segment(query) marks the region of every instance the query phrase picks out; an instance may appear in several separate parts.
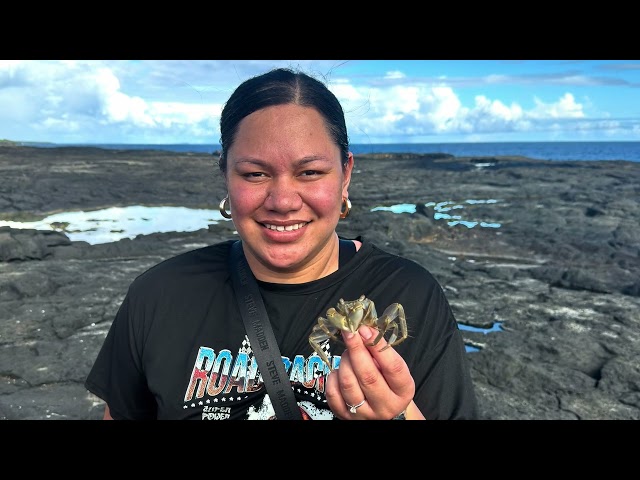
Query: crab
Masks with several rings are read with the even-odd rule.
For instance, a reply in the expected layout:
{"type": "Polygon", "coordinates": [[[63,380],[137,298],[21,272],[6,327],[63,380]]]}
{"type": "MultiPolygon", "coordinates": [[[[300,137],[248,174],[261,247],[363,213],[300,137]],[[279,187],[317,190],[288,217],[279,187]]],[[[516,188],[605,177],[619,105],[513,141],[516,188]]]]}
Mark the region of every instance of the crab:
{"type": "Polygon", "coordinates": [[[398,345],[408,337],[406,319],[403,306],[397,302],[388,306],[379,318],[377,314],[374,302],[362,295],[357,300],[347,301],[341,298],[336,306],[328,309],[326,313],[326,318],[320,316],[317,323],[313,328],[309,338],[310,345],[328,367],[333,370],[327,355],[320,345],[328,339],[344,343],[340,337],[342,331],[355,333],[362,324],[377,329],[378,334],[372,342],[367,345],[377,345],[387,332],[391,331],[387,344],[380,351],[392,346],[398,345]]]}

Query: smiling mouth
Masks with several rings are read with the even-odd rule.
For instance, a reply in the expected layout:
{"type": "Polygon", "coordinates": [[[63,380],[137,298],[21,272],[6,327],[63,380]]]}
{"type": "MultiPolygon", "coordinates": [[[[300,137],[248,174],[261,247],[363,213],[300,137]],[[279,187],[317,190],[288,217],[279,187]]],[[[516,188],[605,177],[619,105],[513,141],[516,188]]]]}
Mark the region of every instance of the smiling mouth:
{"type": "Polygon", "coordinates": [[[301,222],[303,223],[299,223],[285,226],[279,225],[263,224],[264,227],[271,230],[283,232],[281,231],[290,231],[297,230],[305,226],[308,222],[301,222]]]}

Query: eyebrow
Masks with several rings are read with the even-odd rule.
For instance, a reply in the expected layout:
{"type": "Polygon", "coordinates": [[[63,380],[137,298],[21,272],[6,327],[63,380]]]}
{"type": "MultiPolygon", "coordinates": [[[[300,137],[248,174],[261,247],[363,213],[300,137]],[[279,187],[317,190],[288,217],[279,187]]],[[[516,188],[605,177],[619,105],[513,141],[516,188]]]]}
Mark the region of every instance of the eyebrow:
{"type": "MultiPolygon", "coordinates": [[[[304,157],[296,161],[295,165],[299,167],[318,161],[330,161],[327,157],[323,155],[312,155],[310,156],[304,157]]],[[[272,165],[270,164],[272,163],[261,159],[248,157],[249,158],[242,158],[235,161],[236,165],[244,164],[248,164],[260,166],[264,167],[272,165]]]]}

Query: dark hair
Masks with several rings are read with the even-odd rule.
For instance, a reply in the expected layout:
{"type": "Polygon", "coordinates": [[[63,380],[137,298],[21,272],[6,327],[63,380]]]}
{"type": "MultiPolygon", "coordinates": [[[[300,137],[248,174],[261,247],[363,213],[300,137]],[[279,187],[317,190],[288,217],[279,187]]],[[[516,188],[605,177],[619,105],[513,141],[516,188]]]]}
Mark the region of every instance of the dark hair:
{"type": "Polygon", "coordinates": [[[307,74],[284,68],[278,68],[246,80],[237,87],[225,104],[220,117],[220,141],[221,149],[219,165],[221,171],[226,174],[227,162],[227,154],[235,139],[239,124],[244,118],[258,110],[274,105],[295,104],[316,109],[323,117],[330,135],[341,151],[341,160],[344,167],[348,163],[349,143],[343,109],[338,100],[325,84],[307,74]]]}

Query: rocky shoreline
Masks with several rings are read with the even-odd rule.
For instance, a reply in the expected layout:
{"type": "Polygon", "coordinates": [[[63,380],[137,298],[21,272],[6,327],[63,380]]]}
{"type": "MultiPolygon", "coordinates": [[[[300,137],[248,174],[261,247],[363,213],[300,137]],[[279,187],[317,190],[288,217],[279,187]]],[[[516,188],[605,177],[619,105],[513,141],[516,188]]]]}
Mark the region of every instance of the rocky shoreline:
{"type": "MultiPolygon", "coordinates": [[[[396,154],[357,155],[351,190],[352,214],[338,225],[343,236],[364,235],[390,252],[402,254],[426,266],[441,281],[472,352],[468,352],[483,419],[640,419],[640,204],[640,163],[618,161],[596,162],[541,161],[518,157],[454,157],[443,154],[396,154]],[[373,208],[413,204],[416,212],[400,214],[373,208]]],[[[70,241],[64,233],[0,228],[0,419],[100,419],[104,404],[84,390],[83,383],[130,281],[147,268],[169,256],[235,236],[231,224],[222,222],[195,232],[154,234],[98,245],[70,241]]],[[[214,155],[160,151],[112,150],[78,147],[36,148],[1,145],[0,154],[0,220],[30,221],[56,212],[136,205],[216,209],[225,192],[214,155]]]]}

